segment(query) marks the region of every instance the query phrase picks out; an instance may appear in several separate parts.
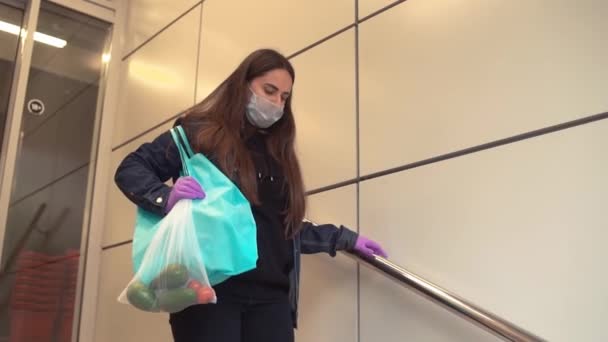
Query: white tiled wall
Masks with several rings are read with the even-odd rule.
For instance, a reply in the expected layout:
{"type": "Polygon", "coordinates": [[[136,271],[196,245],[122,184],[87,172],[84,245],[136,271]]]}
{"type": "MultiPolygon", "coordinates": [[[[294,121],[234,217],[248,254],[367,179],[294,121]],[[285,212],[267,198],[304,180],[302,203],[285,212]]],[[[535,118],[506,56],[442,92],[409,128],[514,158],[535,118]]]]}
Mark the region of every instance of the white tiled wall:
{"type": "Polygon", "coordinates": [[[542,0],[526,4],[525,9],[517,2],[475,0],[466,2],[429,0],[425,1],[408,1],[361,24],[360,29],[360,85],[361,173],[365,174],[408,163],[523,132],[600,112],[606,110],[608,44],[600,44],[608,27],[601,13],[608,11],[608,3],[601,1],[585,1],[574,7],[568,0],[552,1],[550,10],[542,0]]]}
{"type": "Polygon", "coordinates": [[[310,190],[356,177],[356,114],[355,83],[355,65],[354,54],[355,44],[354,29],[351,29],[328,41],[294,58],[292,62],[296,72],[296,81],[294,88],[293,109],[296,117],[297,133],[297,146],[303,170],[305,186],[310,190]],[[318,68],[331,61],[340,61],[329,68],[318,68]]]}
{"type": "Polygon", "coordinates": [[[385,342],[417,341],[432,342],[480,342],[501,341],[499,339],[487,332],[475,326],[443,308],[431,303],[426,299],[386,277],[366,267],[361,269],[360,316],[360,341],[371,342],[381,340],[385,342]]]}
{"type": "MultiPolygon", "coordinates": [[[[608,154],[608,122],[601,122],[527,140],[522,142],[365,182],[361,186],[361,225],[363,233],[378,237],[390,251],[393,261],[422,276],[552,341],[600,341],[608,338],[605,330],[599,328],[607,311],[608,296],[604,290],[608,284],[608,278],[600,271],[605,255],[604,241],[608,238],[608,218],[601,214],[608,192],[608,159],[602,157],[608,154]]],[[[362,293],[383,292],[385,286],[362,282],[362,293]]],[[[389,315],[398,315],[405,307],[396,303],[393,307],[383,307],[389,315]]],[[[361,326],[382,324],[372,319],[361,326]]]]}
{"type": "Polygon", "coordinates": [[[125,55],[131,53],[143,43],[151,38],[162,29],[181,16],[195,5],[202,0],[175,0],[171,1],[161,0],[130,0],[127,15],[127,25],[124,46],[125,55]]]}
{"type": "MultiPolygon", "coordinates": [[[[130,202],[116,186],[113,184],[109,187],[106,208],[106,227],[104,231],[103,246],[107,246],[129,240],[132,238],[136,214],[134,205],[130,202]]],[[[173,119],[159,127],[123,146],[117,149],[112,152],[112,170],[114,173],[120,163],[127,155],[135,150],[143,143],[152,141],[157,136],[171,128],[173,124],[173,119]]]]}
{"type": "Polygon", "coordinates": [[[250,1],[246,0],[217,1],[210,0],[204,4],[197,100],[200,100],[210,93],[240,62],[243,58],[255,49],[266,47],[277,49],[287,56],[354,22],[354,1],[350,0],[292,0],[288,2],[281,0],[250,1]]]}
{"type": "MultiPolygon", "coordinates": [[[[357,335],[357,282],[356,263],[346,256],[339,254],[333,259],[325,254],[317,255],[304,255],[302,259],[302,268],[300,297],[299,327],[297,331],[297,341],[331,342],[336,341],[356,341],[357,335]]],[[[324,223],[331,223],[340,224],[352,228],[356,227],[356,186],[349,186],[309,197],[308,219],[319,224],[324,223]]]]}
{"type": "Polygon", "coordinates": [[[201,12],[200,8],[191,11],[123,62],[123,86],[119,102],[119,110],[115,120],[115,128],[113,134],[113,146],[115,147],[186,109],[194,104],[194,87],[196,75],[196,68],[198,32],[201,12]]]}
{"type": "MultiPolygon", "coordinates": [[[[291,58],[296,70],[293,105],[298,129],[297,148],[309,191],[395,167],[608,110],[608,44],[604,44],[608,26],[603,18],[608,4],[599,0],[530,2],[409,0],[401,3],[291,58]]],[[[361,232],[381,242],[394,262],[551,341],[598,341],[607,339],[601,320],[608,314],[604,289],[608,284],[602,272],[606,221],[601,213],[608,193],[606,151],[607,122],[601,121],[372,179],[309,196],[309,219],[344,224],[356,230],[358,216],[361,232]]],[[[357,11],[360,19],[395,2],[389,0],[291,1],[288,8],[284,1],[208,0],[193,9],[197,1],[178,1],[168,7],[156,0],[138,0],[130,3],[120,107],[113,139],[114,148],[137,138],[112,152],[113,168],[131,151],[169,127],[168,119],[207,96],[254,48],[269,47],[290,55],[352,24],[357,11]]],[[[300,323],[297,341],[375,341],[381,337],[387,341],[492,341],[496,338],[375,272],[357,266],[345,256],[316,255],[303,257],[300,323]]],[[[104,250],[98,317],[97,341],[170,340],[169,327],[164,317],[139,313],[114,301],[130,277],[130,244],[104,250]],[[136,323],[150,328],[127,334],[117,332],[136,323]]],[[[103,245],[121,243],[131,238],[135,207],[111,184],[103,245]]]]}
{"type": "Polygon", "coordinates": [[[399,2],[395,0],[358,0],[358,18],[361,19],[385,7],[399,2]]]}

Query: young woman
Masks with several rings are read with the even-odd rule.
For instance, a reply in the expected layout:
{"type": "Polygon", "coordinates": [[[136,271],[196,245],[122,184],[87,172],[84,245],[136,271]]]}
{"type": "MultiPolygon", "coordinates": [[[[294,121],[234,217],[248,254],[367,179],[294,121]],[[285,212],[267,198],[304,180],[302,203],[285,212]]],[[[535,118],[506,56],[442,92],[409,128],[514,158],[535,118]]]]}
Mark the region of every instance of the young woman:
{"type": "MultiPolygon", "coordinates": [[[[304,220],[305,208],[305,196],[300,167],[294,150],[295,134],[295,122],[291,106],[292,88],[295,77],[294,69],[288,60],[276,51],[265,49],[251,53],[226,80],[205,99],[191,109],[174,124],[182,126],[194,151],[205,155],[235,183],[250,202],[257,227],[258,261],[255,269],[231,278],[215,286],[218,304],[195,305],[169,317],[175,342],[205,342],[209,341],[240,342],[252,341],[279,342],[293,341],[296,322],[300,264],[300,254],[324,252],[334,256],[338,250],[353,250],[367,255],[376,254],[387,257],[378,244],[346,228],[327,224],[316,226],[304,220]]],[[[143,144],[123,160],[114,176],[117,185],[129,199],[142,208],[163,215],[170,211],[178,199],[204,199],[204,185],[189,177],[179,177],[181,166],[178,152],[169,132],[165,132],[150,143],[143,144]],[[163,183],[172,178],[175,184],[171,187],[163,183]]]]}

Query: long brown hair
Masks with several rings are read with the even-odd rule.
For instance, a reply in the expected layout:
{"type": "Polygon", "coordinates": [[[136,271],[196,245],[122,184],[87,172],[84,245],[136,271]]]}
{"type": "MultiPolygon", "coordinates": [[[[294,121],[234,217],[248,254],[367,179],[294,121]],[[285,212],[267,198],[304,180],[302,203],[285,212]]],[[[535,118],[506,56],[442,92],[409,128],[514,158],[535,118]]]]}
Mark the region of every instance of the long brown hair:
{"type": "MultiPolygon", "coordinates": [[[[249,84],[252,80],[272,70],[284,68],[295,82],[295,72],[290,62],[282,55],[276,51],[268,49],[253,51],[209,96],[186,112],[182,122],[192,141],[194,149],[214,158],[224,173],[238,183],[242,192],[250,202],[257,205],[261,204],[258,196],[256,172],[251,156],[244,142],[256,129],[249,123],[245,116],[246,107],[250,97],[249,84]]],[[[270,154],[280,165],[284,175],[288,201],[284,212],[285,236],[292,237],[299,231],[306,209],[306,201],[301,171],[294,147],[296,133],[295,122],[291,106],[292,93],[285,101],[283,117],[267,130],[267,147],[270,154]]]]}

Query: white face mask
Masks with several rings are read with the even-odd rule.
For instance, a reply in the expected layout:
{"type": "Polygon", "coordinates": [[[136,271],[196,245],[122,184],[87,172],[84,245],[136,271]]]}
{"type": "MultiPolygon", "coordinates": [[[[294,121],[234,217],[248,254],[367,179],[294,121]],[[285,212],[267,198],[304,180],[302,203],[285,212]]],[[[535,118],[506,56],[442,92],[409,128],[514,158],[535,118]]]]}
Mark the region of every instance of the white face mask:
{"type": "Polygon", "coordinates": [[[280,107],[263,97],[256,95],[250,88],[251,96],[247,106],[246,115],[251,124],[257,127],[265,129],[271,126],[279,120],[280,120],[283,115],[283,107],[280,107]]]}

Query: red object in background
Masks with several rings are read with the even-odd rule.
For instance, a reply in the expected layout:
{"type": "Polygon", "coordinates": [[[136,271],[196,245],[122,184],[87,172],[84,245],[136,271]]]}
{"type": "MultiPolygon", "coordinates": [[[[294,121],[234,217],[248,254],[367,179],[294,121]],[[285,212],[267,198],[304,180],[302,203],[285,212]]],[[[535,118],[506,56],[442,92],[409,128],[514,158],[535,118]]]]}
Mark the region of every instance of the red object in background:
{"type": "Polygon", "coordinates": [[[55,320],[56,312],[51,311],[45,312],[11,310],[10,315],[11,324],[10,325],[10,329],[9,342],[40,341],[51,341],[55,324],[55,320]]]}
{"type": "Polygon", "coordinates": [[[70,342],[71,341],[73,320],[73,313],[65,313],[62,318],[61,326],[59,332],[59,337],[58,341],[66,342],[70,342]]]}
{"type": "Polygon", "coordinates": [[[26,251],[19,254],[16,264],[17,268],[14,287],[11,295],[10,310],[10,327],[9,342],[40,341],[54,341],[67,342],[71,341],[72,326],[79,261],[79,251],[70,250],[62,255],[51,256],[41,253],[26,251]]]}

